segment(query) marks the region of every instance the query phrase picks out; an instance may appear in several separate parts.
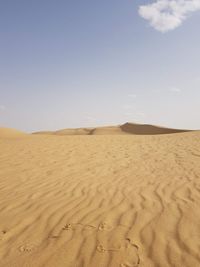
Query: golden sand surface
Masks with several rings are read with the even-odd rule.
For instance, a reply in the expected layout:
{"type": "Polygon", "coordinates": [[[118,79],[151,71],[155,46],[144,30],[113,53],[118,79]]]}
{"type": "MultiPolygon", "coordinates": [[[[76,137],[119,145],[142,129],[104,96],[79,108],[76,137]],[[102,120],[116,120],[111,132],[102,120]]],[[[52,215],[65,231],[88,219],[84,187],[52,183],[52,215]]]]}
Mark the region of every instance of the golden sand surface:
{"type": "Polygon", "coordinates": [[[200,131],[191,132],[155,135],[73,135],[28,135],[12,134],[0,133],[0,267],[146,267],[200,267],[200,131]]]}

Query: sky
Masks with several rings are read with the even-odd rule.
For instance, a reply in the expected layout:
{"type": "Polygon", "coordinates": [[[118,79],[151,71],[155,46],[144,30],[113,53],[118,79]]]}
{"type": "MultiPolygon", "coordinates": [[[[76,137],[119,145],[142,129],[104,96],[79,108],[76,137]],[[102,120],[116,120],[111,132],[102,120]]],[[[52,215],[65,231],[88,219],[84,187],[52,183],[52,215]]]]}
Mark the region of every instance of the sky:
{"type": "Polygon", "coordinates": [[[43,130],[54,130],[66,128],[121,124],[127,122],[132,122],[161,125],[175,128],[200,129],[200,33],[199,29],[200,21],[200,0],[99,0],[0,0],[0,126],[15,128],[29,132],[43,130]]]}

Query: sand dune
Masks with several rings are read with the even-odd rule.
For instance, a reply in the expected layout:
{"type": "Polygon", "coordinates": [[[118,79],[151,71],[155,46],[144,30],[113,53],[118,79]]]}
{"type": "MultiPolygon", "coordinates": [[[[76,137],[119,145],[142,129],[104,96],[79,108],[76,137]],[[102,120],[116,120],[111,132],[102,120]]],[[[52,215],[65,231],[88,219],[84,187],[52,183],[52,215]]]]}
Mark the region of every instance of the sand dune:
{"type": "Polygon", "coordinates": [[[19,131],[15,129],[7,128],[0,127],[0,138],[17,138],[26,136],[27,134],[23,132],[19,131]]]}
{"type": "Polygon", "coordinates": [[[151,125],[145,124],[138,124],[130,123],[126,123],[120,126],[121,130],[130,134],[144,135],[148,135],[165,134],[169,134],[176,133],[187,132],[188,130],[175,129],[158,126],[151,125]]]}
{"type": "Polygon", "coordinates": [[[0,138],[0,267],[7,267],[142,267],[200,267],[200,156],[200,131],[184,133],[165,135],[122,135],[78,136],[68,136],[64,138],[54,135],[32,135],[28,138],[12,139],[0,138]]]}
{"type": "Polygon", "coordinates": [[[85,128],[69,129],[65,129],[57,131],[51,131],[37,132],[33,134],[38,134],[63,135],[122,135],[126,134],[145,135],[168,134],[175,133],[186,132],[189,130],[184,130],[167,128],[158,126],[143,124],[125,123],[125,124],[117,126],[110,126],[91,128],[85,128]]]}
{"type": "Polygon", "coordinates": [[[109,126],[107,127],[87,128],[80,128],[68,129],[64,129],[56,131],[46,131],[36,132],[32,134],[53,135],[104,135],[121,134],[128,134],[120,128],[120,126],[109,126]]]}

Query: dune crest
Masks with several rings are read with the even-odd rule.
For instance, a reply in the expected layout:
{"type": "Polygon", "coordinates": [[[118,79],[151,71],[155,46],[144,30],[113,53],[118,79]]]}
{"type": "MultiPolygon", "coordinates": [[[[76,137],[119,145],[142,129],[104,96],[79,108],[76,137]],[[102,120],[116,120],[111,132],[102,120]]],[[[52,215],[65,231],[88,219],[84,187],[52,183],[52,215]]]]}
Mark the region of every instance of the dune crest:
{"type": "Polygon", "coordinates": [[[139,135],[149,135],[168,134],[186,132],[190,131],[189,130],[185,130],[168,128],[157,126],[145,124],[125,123],[125,124],[117,126],[107,126],[92,128],[84,128],[64,129],[56,131],[46,131],[36,132],[32,134],[61,135],[124,135],[128,134],[139,135]]]}
{"type": "Polygon", "coordinates": [[[190,130],[178,129],[169,128],[158,126],[146,124],[124,123],[126,124],[121,125],[120,128],[123,129],[121,130],[130,134],[141,135],[149,135],[166,134],[179,133],[183,132],[187,132],[190,130]]]}

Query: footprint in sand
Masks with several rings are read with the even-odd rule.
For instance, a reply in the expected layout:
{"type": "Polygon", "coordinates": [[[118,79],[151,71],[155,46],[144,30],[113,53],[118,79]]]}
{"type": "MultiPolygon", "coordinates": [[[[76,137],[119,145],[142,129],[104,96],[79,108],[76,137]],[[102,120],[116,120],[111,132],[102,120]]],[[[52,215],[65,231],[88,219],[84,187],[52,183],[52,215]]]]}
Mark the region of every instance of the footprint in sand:
{"type": "Polygon", "coordinates": [[[74,230],[73,226],[71,225],[73,224],[66,224],[63,228],[63,230],[69,231],[70,230],[74,230]]]}
{"type": "Polygon", "coordinates": [[[75,230],[79,227],[80,227],[84,230],[95,229],[96,227],[92,225],[90,225],[79,223],[71,223],[67,224],[61,229],[69,231],[70,230],[75,230]]]}
{"type": "Polygon", "coordinates": [[[115,267],[135,267],[139,266],[140,262],[139,251],[139,247],[133,242],[132,242],[130,238],[126,238],[124,237],[128,227],[121,225],[112,228],[112,227],[105,223],[101,223],[98,228],[98,232],[97,236],[98,244],[96,248],[96,252],[104,254],[105,253],[109,253],[112,260],[110,266],[115,267]],[[109,231],[105,231],[108,229],[113,229],[109,231]]]}
{"type": "Polygon", "coordinates": [[[108,222],[104,221],[106,222],[101,222],[98,227],[98,230],[101,231],[108,231],[112,230],[112,227],[108,222]]]}
{"type": "Polygon", "coordinates": [[[109,231],[111,231],[113,228],[109,223],[105,221],[106,222],[101,222],[98,226],[90,225],[91,224],[75,223],[69,223],[65,225],[62,229],[63,230],[69,231],[72,230],[81,230],[88,231],[90,230],[95,231],[99,232],[97,231],[103,231],[101,232],[106,231],[104,232],[109,231]]]}
{"type": "Polygon", "coordinates": [[[29,253],[33,252],[37,250],[37,245],[32,243],[28,243],[23,245],[22,245],[17,249],[21,252],[29,253]]]}
{"type": "Polygon", "coordinates": [[[132,243],[130,239],[126,239],[125,245],[126,246],[122,247],[123,255],[122,264],[121,262],[120,267],[135,267],[139,266],[140,262],[139,252],[138,254],[139,247],[136,244],[132,243]]]}
{"type": "Polygon", "coordinates": [[[6,235],[7,231],[6,230],[2,230],[1,232],[0,230],[0,240],[3,240],[3,237],[6,235]]]}
{"type": "Polygon", "coordinates": [[[108,247],[110,248],[106,248],[101,244],[99,244],[96,248],[98,252],[102,253],[107,252],[115,252],[120,250],[120,248],[114,248],[108,247]]]}
{"type": "Polygon", "coordinates": [[[96,248],[99,253],[112,253],[112,258],[113,262],[111,265],[112,267],[116,266],[123,267],[138,267],[140,263],[140,259],[138,251],[138,246],[134,244],[132,244],[130,240],[126,240],[119,248],[113,248],[109,247],[107,248],[101,244],[99,244],[96,248]]]}
{"type": "Polygon", "coordinates": [[[99,244],[96,249],[97,249],[98,252],[103,253],[107,251],[103,245],[99,244]]]}
{"type": "MultiPolygon", "coordinates": [[[[66,231],[86,230],[90,230],[94,231],[97,235],[97,242],[96,250],[97,254],[102,254],[107,253],[112,254],[111,259],[112,257],[112,262],[111,267],[137,267],[140,265],[139,248],[134,242],[132,242],[130,238],[124,238],[126,232],[129,227],[124,225],[113,226],[106,221],[103,221],[96,226],[79,223],[69,223],[65,225],[62,229],[66,231]]],[[[25,251],[29,250],[29,248],[25,247],[25,251]]]]}

